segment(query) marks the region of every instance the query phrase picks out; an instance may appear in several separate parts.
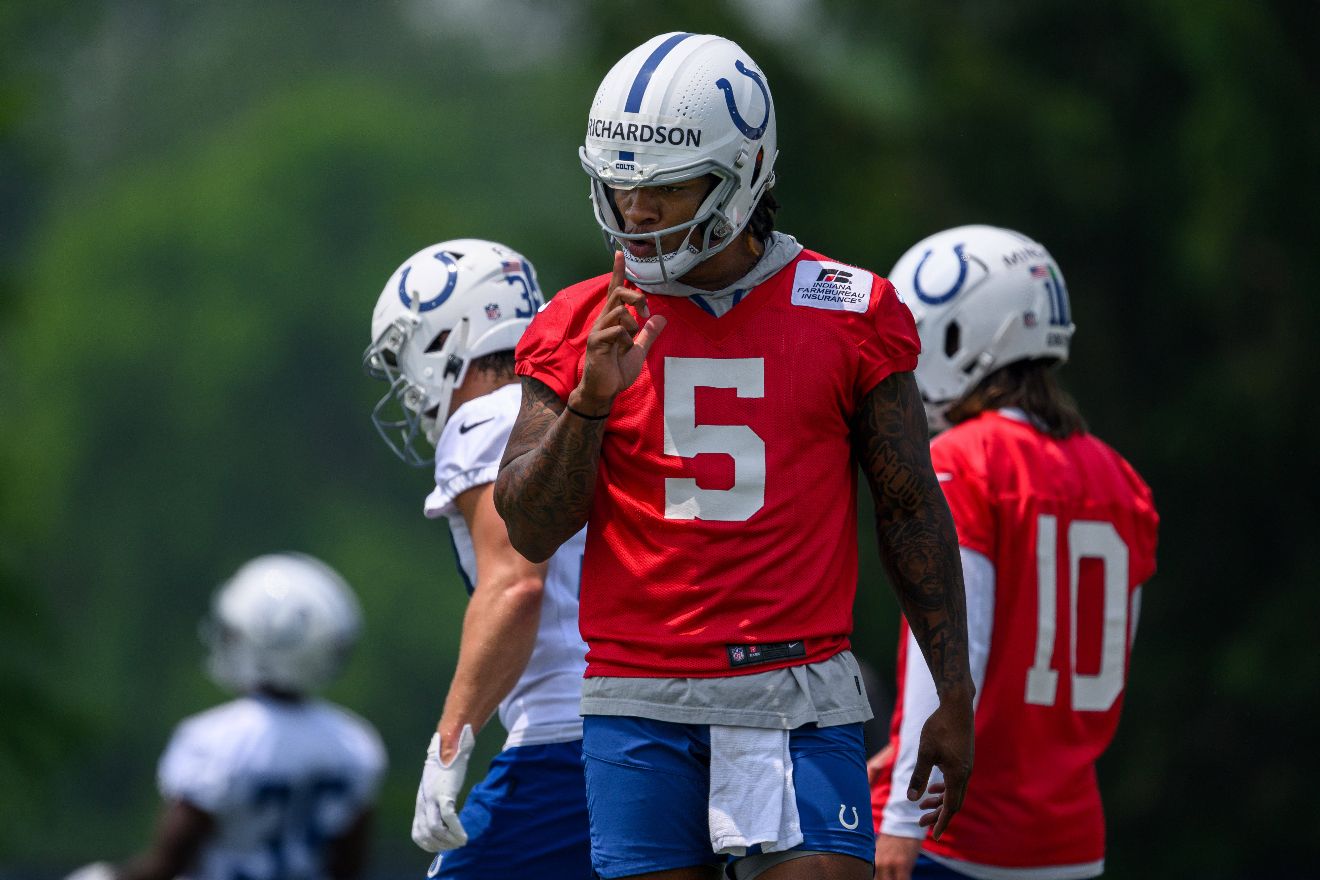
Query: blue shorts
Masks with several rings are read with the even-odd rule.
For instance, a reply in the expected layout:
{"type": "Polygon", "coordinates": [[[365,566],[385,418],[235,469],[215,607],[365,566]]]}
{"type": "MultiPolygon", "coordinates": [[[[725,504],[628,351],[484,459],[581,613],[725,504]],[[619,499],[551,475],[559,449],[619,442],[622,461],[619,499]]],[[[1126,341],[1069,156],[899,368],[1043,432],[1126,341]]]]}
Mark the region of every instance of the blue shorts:
{"type": "Polygon", "coordinates": [[[496,755],[485,778],[471,790],[459,815],[469,839],[466,846],[437,855],[426,875],[431,878],[446,878],[539,877],[548,880],[589,880],[591,873],[587,810],[582,759],[582,741],[512,747],[496,755]]]}
{"type": "Polygon", "coordinates": [[[923,854],[919,854],[913,869],[912,878],[924,880],[967,880],[968,876],[953,870],[923,854]]]}
{"type": "MultiPolygon", "coordinates": [[[[585,716],[583,746],[591,827],[592,866],[602,879],[697,865],[726,863],[731,858],[713,854],[707,817],[709,785],[709,726],[680,724],[633,717],[585,716]]],[[[791,731],[789,744],[803,843],[794,849],[846,854],[871,863],[875,848],[861,723],[820,728],[811,723],[791,731]]]]}

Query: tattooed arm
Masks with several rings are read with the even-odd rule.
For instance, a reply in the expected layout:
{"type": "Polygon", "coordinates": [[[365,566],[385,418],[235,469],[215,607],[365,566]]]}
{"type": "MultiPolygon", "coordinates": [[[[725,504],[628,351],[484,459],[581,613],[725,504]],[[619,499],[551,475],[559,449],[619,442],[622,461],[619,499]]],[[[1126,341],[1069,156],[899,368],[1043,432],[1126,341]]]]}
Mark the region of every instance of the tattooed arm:
{"type": "Polygon", "coordinates": [[[528,559],[538,563],[549,558],[562,543],[586,525],[594,489],[606,419],[617,395],[637,380],[651,345],[665,326],[665,317],[650,315],[643,292],[625,286],[623,255],[615,254],[613,278],[604,303],[587,339],[583,375],[566,404],[548,386],[532,377],[522,378],[523,400],[508,443],[495,486],[495,506],[506,524],[512,546],[528,559]],[[633,310],[647,323],[640,326],[633,310]]]}
{"type": "Polygon", "coordinates": [[[563,401],[547,385],[534,378],[522,377],[522,404],[508,442],[495,487],[495,505],[505,522],[512,546],[528,559],[539,563],[549,558],[560,545],[586,525],[595,484],[604,420],[589,420],[569,414],[563,401]]]}
{"type": "Polygon", "coordinates": [[[923,405],[912,373],[898,373],[885,378],[862,400],[852,429],[854,451],[868,480],[874,500],[879,553],[909,625],[932,675],[941,704],[923,726],[916,764],[908,792],[909,800],[916,800],[925,792],[932,766],[939,766],[945,778],[943,794],[921,804],[935,808],[920,819],[923,826],[933,824],[937,839],[962,803],[973,760],[973,680],[970,672],[964,586],[956,534],[951,515],[931,465],[923,405]]]}

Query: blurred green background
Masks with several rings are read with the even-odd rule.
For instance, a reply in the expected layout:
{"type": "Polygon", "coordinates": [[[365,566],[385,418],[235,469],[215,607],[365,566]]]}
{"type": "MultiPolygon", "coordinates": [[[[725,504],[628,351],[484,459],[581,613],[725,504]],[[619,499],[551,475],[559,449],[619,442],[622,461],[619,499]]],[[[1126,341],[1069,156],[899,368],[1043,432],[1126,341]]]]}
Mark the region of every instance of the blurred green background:
{"type": "MultiPolygon", "coordinates": [[[[985,0],[831,0],[293,3],[7,0],[0,8],[0,879],[53,877],[91,858],[121,859],[144,843],[157,806],[153,766],[176,721],[223,698],[201,673],[196,628],[212,589],[250,555],[289,548],[318,554],[340,569],[362,594],[369,629],[347,677],[330,693],[378,724],[394,762],[382,799],[373,874],[416,876],[428,862],[407,838],[419,763],[452,669],[463,602],[443,525],[420,516],[430,475],[403,467],[375,437],[366,415],[381,390],[359,372],[372,304],[394,266],[422,245],[459,235],[501,239],[532,258],[547,291],[609,268],[575,155],[595,85],[621,53],[663,30],[715,31],[740,41],[768,74],[780,119],[780,227],[834,257],[884,271],[917,239],[947,226],[979,221],[1017,228],[1046,242],[1068,276],[1078,331],[1065,377],[1096,431],[1126,455],[1152,483],[1163,517],[1159,574],[1146,593],[1123,724],[1100,769],[1108,809],[1110,877],[1312,877],[1320,860],[1317,772],[1320,591],[1315,334],[1320,140],[1320,3],[1296,2],[985,0]]],[[[857,649],[890,674],[895,613],[865,522],[857,649]]],[[[503,739],[496,724],[481,740],[487,758],[503,739]]]]}

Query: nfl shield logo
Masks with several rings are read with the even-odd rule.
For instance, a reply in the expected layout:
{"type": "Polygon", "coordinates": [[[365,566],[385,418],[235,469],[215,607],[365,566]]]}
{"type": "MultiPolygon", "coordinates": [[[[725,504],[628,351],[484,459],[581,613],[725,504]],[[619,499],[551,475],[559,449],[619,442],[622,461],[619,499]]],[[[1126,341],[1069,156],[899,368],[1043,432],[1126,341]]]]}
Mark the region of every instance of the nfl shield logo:
{"type": "Polygon", "coordinates": [[[485,311],[489,320],[498,320],[501,315],[501,310],[498,304],[494,303],[490,303],[485,306],[485,311]]]}
{"type": "Polygon", "coordinates": [[[741,662],[745,659],[745,652],[743,646],[734,646],[731,650],[731,656],[734,663],[741,662]]]}

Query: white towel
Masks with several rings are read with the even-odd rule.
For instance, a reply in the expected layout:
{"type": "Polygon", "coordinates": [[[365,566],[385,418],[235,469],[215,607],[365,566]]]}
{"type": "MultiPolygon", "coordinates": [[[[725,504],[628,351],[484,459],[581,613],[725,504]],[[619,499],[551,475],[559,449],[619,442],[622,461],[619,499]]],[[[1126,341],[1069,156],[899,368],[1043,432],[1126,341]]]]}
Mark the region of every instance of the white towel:
{"type": "Polygon", "coordinates": [[[744,856],[748,847],[758,844],[765,853],[787,850],[803,842],[793,782],[793,765],[789,750],[789,731],[775,729],[710,725],[710,790],[708,804],[708,819],[711,843],[715,853],[744,856]]]}

